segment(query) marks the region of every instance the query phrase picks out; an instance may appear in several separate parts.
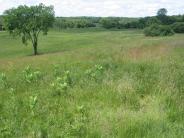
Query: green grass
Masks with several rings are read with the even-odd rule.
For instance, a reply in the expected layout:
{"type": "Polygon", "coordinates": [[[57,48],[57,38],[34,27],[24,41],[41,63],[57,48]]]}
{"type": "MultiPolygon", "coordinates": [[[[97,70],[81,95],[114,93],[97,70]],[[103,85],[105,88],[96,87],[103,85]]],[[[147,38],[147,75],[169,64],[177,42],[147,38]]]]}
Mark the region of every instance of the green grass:
{"type": "Polygon", "coordinates": [[[105,137],[110,138],[114,137],[125,138],[182,138],[184,134],[184,56],[184,34],[168,37],[145,37],[140,30],[123,30],[85,29],[71,29],[60,32],[54,31],[50,31],[48,36],[41,36],[39,40],[39,56],[32,56],[32,49],[31,45],[23,46],[19,38],[13,38],[5,32],[0,32],[0,73],[5,73],[5,76],[1,75],[0,84],[0,137],[14,138],[37,137],[82,137],[97,138],[105,137]]]}

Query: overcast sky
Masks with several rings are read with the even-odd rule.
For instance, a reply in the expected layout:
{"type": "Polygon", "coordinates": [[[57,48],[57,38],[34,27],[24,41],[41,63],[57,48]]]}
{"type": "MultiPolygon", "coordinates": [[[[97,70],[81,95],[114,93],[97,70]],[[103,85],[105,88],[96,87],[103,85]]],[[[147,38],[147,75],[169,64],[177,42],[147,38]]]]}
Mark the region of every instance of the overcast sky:
{"type": "Polygon", "coordinates": [[[184,14],[184,0],[0,0],[0,14],[2,14],[4,10],[24,4],[29,5],[33,5],[41,3],[43,3],[47,5],[53,5],[55,9],[56,16],[114,16],[133,17],[137,17],[150,16],[155,15],[158,9],[163,7],[168,9],[168,15],[184,14]]]}

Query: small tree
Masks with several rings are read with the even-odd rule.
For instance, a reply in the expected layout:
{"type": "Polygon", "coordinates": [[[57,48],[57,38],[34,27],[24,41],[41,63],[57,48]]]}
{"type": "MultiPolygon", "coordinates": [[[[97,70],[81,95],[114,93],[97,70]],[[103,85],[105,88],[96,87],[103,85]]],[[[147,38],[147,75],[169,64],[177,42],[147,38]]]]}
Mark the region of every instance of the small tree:
{"type": "Polygon", "coordinates": [[[27,42],[29,39],[32,43],[34,51],[34,55],[35,55],[39,54],[37,53],[38,37],[41,31],[42,33],[46,35],[48,31],[49,27],[50,27],[53,25],[54,19],[54,10],[53,6],[48,6],[48,7],[43,4],[39,4],[38,6],[31,6],[29,7],[25,5],[24,6],[20,6],[17,8],[13,8],[5,11],[3,16],[4,20],[4,25],[7,30],[16,37],[18,35],[22,37],[22,40],[23,44],[27,44],[27,42]]]}

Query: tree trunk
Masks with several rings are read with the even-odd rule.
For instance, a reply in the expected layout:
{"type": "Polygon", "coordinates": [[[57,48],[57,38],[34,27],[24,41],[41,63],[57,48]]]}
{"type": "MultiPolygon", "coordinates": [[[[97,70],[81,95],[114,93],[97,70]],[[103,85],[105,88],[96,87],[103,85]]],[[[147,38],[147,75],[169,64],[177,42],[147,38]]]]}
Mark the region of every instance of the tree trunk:
{"type": "Polygon", "coordinates": [[[34,55],[38,55],[37,49],[38,41],[38,34],[37,33],[33,31],[32,40],[33,47],[34,51],[34,55]]]}
{"type": "Polygon", "coordinates": [[[34,42],[33,46],[34,50],[34,55],[37,55],[38,54],[37,49],[37,42],[34,42]]]}

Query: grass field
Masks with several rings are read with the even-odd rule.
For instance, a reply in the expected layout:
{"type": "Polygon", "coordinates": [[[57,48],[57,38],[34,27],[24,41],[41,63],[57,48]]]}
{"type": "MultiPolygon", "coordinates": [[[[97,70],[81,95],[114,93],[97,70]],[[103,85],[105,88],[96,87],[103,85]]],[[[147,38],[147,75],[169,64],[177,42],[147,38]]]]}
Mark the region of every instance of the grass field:
{"type": "Polygon", "coordinates": [[[84,29],[76,30],[66,30],[62,32],[54,31],[50,31],[48,36],[41,36],[39,40],[39,56],[32,56],[33,51],[31,45],[27,46],[23,46],[19,38],[13,38],[5,32],[0,32],[0,114],[0,137],[15,138],[39,138],[49,137],[54,138],[61,137],[116,138],[180,138],[184,137],[184,35],[177,35],[170,37],[145,37],[140,30],[124,30],[118,31],[114,30],[92,29],[84,29]]]}

